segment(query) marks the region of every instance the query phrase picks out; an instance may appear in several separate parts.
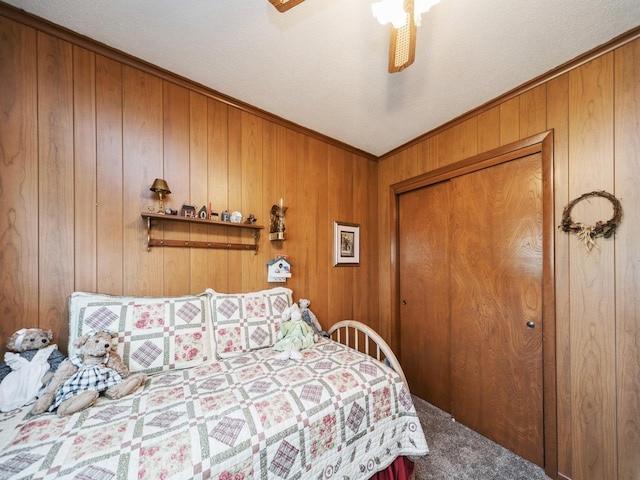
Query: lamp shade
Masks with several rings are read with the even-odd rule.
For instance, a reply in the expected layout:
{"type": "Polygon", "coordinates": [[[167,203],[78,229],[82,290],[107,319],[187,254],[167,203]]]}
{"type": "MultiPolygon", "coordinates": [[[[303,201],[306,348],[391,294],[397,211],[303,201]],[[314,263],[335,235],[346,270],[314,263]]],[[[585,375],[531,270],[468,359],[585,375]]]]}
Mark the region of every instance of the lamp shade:
{"type": "Polygon", "coordinates": [[[151,191],[158,193],[166,194],[170,194],[171,192],[167,183],[164,179],[156,178],[150,188],[151,191]]]}

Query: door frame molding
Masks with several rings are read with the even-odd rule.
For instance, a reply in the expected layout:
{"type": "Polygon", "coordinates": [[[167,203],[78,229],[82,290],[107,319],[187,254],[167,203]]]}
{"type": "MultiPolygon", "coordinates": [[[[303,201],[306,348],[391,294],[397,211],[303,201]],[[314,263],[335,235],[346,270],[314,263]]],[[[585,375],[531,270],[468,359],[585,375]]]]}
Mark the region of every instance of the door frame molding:
{"type": "Polygon", "coordinates": [[[454,178],[475,171],[503,163],[530,154],[540,153],[542,161],[542,193],[543,207],[542,230],[543,265],[542,277],[543,281],[542,290],[543,342],[542,350],[543,362],[543,431],[545,473],[552,478],[558,478],[557,405],[556,364],[556,342],[554,249],[555,241],[553,154],[553,129],[471,157],[394,184],[390,185],[390,200],[391,230],[390,234],[391,274],[391,297],[392,301],[390,323],[391,343],[396,355],[400,355],[399,322],[400,315],[399,228],[399,195],[417,189],[454,178]]]}

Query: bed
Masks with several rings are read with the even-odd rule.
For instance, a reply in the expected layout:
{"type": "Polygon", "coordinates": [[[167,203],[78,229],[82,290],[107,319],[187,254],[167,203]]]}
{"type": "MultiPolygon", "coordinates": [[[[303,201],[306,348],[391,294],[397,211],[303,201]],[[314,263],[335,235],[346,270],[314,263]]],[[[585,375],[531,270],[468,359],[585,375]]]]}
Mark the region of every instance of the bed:
{"type": "Polygon", "coordinates": [[[150,377],[145,387],[120,400],[101,399],[89,409],[63,419],[54,414],[31,416],[29,406],[3,414],[0,418],[0,479],[62,478],[75,479],[174,479],[209,478],[228,480],[283,478],[287,479],[370,478],[402,459],[413,459],[428,454],[427,444],[396,358],[379,336],[356,322],[340,322],[330,329],[334,339],[321,339],[303,353],[302,361],[278,361],[271,347],[279,329],[279,312],[291,303],[291,290],[281,287],[269,290],[239,294],[222,294],[211,290],[196,296],[161,298],[115,297],[77,292],[70,297],[69,306],[71,340],[99,323],[119,332],[118,349],[132,371],[145,371],[150,377]]]}

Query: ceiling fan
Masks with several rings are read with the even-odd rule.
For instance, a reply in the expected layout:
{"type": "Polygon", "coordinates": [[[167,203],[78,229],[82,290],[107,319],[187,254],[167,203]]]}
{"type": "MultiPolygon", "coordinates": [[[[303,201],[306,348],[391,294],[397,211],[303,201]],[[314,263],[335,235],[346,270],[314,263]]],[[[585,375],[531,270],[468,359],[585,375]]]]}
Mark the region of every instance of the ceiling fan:
{"type": "MultiPolygon", "coordinates": [[[[415,55],[417,28],[420,24],[421,14],[426,12],[433,5],[441,0],[381,0],[372,5],[373,14],[381,24],[391,23],[391,30],[388,67],[390,73],[400,72],[413,63],[415,59],[415,55]]],[[[268,0],[279,12],[284,12],[303,2],[305,0],[268,0]]]]}

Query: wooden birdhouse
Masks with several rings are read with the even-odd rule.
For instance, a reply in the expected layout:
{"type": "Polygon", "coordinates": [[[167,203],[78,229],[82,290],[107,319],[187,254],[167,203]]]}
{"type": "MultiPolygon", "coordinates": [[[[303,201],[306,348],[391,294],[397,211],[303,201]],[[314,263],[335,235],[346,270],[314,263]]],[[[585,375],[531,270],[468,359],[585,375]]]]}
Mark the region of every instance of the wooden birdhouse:
{"type": "Polygon", "coordinates": [[[285,256],[279,256],[267,262],[268,274],[268,282],[272,282],[285,283],[287,278],[291,278],[291,263],[287,260],[285,256]]]}

